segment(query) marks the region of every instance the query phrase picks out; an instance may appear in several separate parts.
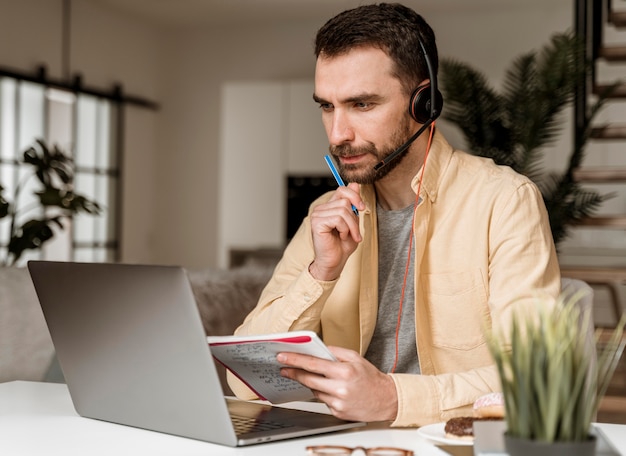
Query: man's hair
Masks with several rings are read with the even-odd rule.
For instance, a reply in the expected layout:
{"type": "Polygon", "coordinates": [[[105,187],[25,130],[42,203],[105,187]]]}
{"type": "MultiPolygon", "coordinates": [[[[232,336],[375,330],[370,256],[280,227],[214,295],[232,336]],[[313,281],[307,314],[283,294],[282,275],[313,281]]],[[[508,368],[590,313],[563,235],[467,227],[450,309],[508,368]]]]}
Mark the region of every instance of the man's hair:
{"type": "Polygon", "coordinates": [[[420,82],[429,77],[428,68],[419,42],[422,42],[427,51],[435,78],[438,68],[438,57],[434,32],[422,17],[413,10],[400,4],[381,3],[366,5],[345,11],[330,19],[318,31],[315,42],[315,56],[324,58],[340,56],[358,47],[373,47],[381,49],[392,59],[394,76],[398,78],[406,92],[410,95],[420,82]]]}

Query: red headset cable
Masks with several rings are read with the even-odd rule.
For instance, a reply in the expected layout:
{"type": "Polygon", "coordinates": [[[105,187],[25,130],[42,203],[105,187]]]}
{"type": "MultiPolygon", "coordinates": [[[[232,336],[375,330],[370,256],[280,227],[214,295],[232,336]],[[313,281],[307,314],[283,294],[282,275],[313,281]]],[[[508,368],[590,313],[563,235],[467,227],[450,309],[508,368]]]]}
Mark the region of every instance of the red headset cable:
{"type": "Polygon", "coordinates": [[[421,173],[418,185],[414,206],[412,222],[412,227],[410,233],[409,246],[402,287],[395,334],[395,357],[393,366],[390,373],[394,373],[397,366],[399,355],[399,335],[404,298],[406,285],[410,264],[413,239],[415,215],[418,204],[426,163],[431,146],[436,123],[433,121],[430,127],[429,137],[421,173]]]}

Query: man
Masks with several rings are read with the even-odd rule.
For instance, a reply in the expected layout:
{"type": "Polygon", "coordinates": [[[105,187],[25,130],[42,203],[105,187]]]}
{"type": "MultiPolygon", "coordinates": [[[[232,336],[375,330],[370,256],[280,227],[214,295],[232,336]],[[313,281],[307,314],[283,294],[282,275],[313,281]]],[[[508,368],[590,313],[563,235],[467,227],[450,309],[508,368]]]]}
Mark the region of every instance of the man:
{"type": "MultiPolygon", "coordinates": [[[[485,342],[485,329],[507,326],[514,307],[531,304],[539,292],[556,297],[560,290],[560,273],[545,208],[537,188],[526,178],[490,161],[453,149],[432,125],[395,159],[385,160],[417,131],[437,115],[430,96],[431,73],[436,78],[437,52],[433,31],[417,13],[396,3],[361,6],[333,17],[318,32],[316,40],[315,100],[319,103],[332,154],[347,185],[317,199],[288,247],[256,306],[235,333],[242,335],[307,329],[319,332],[340,362],[332,362],[293,353],[281,353],[277,359],[286,366],[281,373],[304,384],[340,418],[367,421],[392,421],[395,426],[418,426],[472,413],[470,406],[480,395],[499,389],[498,375],[485,342]],[[417,102],[426,113],[409,114],[424,89],[428,99],[417,102]]],[[[252,398],[246,387],[231,377],[228,382],[239,397],[252,398]]]]}

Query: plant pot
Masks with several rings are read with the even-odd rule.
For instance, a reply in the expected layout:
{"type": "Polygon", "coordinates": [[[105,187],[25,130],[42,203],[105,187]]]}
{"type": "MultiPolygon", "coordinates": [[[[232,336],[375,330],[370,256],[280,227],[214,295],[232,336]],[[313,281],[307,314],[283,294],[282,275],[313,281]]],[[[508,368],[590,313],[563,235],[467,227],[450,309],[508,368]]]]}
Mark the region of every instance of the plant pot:
{"type": "Polygon", "coordinates": [[[591,434],[586,441],[570,442],[563,441],[553,442],[548,442],[511,436],[506,432],[504,436],[506,450],[509,456],[594,456],[596,448],[596,437],[591,434]]]}

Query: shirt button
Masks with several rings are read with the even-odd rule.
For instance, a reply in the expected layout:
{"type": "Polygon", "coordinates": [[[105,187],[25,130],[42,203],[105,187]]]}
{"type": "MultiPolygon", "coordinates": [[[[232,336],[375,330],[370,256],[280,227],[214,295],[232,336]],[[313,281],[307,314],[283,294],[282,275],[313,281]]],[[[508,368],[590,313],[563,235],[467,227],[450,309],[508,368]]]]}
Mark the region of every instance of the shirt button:
{"type": "Polygon", "coordinates": [[[311,296],[307,293],[303,295],[305,302],[309,302],[311,300],[311,296]]]}

